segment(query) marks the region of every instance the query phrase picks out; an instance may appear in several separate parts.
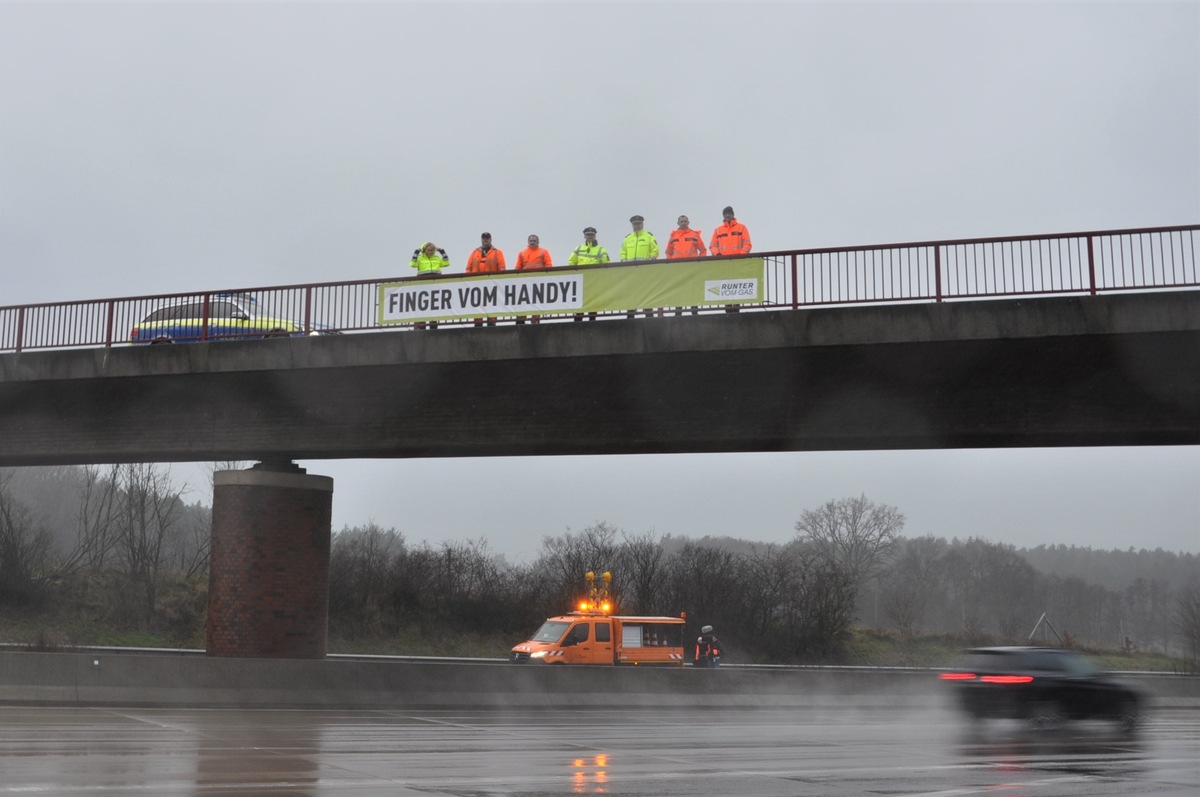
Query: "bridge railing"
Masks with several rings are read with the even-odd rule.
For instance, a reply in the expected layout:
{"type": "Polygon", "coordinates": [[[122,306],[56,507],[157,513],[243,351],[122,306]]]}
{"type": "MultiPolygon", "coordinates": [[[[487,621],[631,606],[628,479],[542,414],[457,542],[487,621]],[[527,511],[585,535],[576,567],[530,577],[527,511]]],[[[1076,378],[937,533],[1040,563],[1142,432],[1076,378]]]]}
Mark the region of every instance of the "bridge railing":
{"type": "Polygon", "coordinates": [[[985,239],[952,240],[864,247],[831,248],[767,253],[767,305],[801,307],[838,304],[935,301],[1061,294],[1092,294],[1120,291],[1200,287],[1197,255],[1200,250],[1200,225],[985,239]]]}
{"type": "MultiPolygon", "coordinates": [[[[827,305],[942,301],[1061,294],[1099,294],[1104,292],[1200,288],[1200,225],[980,239],[968,239],[755,253],[764,260],[764,302],[742,310],[813,307],[827,305]]],[[[181,303],[203,307],[202,338],[246,337],[245,330],[210,334],[207,314],[213,303],[231,295],[254,301],[258,316],[290,322],[303,331],[361,332],[379,330],[377,306],[380,285],[406,279],[379,279],[0,307],[0,351],[127,345],[132,331],[150,312],[181,303]]],[[[255,329],[270,338],[282,330],[268,322],[255,329]]],[[[614,266],[628,269],[653,268],[653,264],[614,266]]],[[[474,319],[463,319],[456,323],[471,324],[474,319]]]]}

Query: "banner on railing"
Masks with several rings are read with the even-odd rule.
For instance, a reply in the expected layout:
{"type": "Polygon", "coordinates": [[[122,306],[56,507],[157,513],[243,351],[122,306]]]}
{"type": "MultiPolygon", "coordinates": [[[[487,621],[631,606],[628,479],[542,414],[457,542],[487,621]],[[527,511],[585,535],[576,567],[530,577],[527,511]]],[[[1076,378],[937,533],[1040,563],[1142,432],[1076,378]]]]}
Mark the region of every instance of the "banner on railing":
{"type": "Polygon", "coordinates": [[[643,308],[759,303],[764,300],[764,264],[761,257],[731,260],[659,262],[636,265],[587,268],[578,271],[510,272],[458,279],[440,278],[381,284],[379,290],[379,321],[381,325],[473,317],[545,313],[622,311],[643,308]]]}

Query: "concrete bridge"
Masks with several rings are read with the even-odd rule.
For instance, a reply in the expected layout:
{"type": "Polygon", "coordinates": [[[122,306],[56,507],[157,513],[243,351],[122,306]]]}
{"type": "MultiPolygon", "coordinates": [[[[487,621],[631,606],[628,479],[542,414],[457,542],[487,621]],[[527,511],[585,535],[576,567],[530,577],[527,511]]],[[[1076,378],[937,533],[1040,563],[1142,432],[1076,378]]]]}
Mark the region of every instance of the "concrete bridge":
{"type": "Polygon", "coordinates": [[[1183,291],[775,311],[528,326],[409,331],[183,345],[0,354],[0,466],[148,461],[264,460],[749,451],[1200,444],[1200,291],[1183,291]]]}
{"type": "Polygon", "coordinates": [[[1200,290],[1067,297],[883,305],[503,327],[387,332],[229,342],[0,354],[0,466],[148,461],[264,460],[265,468],[215,474],[206,651],[221,657],[324,658],[333,481],[289,466],[292,459],[920,448],[1200,444],[1200,290]]]}

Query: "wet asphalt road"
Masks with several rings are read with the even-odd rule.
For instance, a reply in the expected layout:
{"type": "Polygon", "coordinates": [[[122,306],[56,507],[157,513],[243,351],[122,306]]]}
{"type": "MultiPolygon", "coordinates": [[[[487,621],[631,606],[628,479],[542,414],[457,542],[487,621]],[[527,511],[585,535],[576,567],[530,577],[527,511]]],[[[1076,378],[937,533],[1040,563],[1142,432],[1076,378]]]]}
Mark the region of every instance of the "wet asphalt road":
{"type": "Polygon", "coordinates": [[[600,794],[774,797],[805,795],[983,795],[1009,797],[1087,795],[1195,795],[1200,793],[1200,710],[1159,710],[1136,736],[1126,736],[1103,724],[1082,724],[1052,731],[1030,731],[1018,723],[998,722],[974,732],[955,715],[936,707],[917,711],[895,709],[641,710],[635,707],[580,711],[360,711],[0,707],[0,795],[346,795],[365,797],[600,794]]]}

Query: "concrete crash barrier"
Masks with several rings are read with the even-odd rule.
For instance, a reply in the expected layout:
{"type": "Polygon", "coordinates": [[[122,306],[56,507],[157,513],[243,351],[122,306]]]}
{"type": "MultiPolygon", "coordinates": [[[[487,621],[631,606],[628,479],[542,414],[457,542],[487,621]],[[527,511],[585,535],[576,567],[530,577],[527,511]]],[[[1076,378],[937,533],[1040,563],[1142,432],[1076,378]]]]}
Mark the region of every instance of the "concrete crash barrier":
{"type": "MultiPolygon", "coordinates": [[[[456,707],[616,707],[633,703],[640,707],[713,706],[778,707],[800,706],[899,707],[934,704],[947,696],[933,670],[870,668],[722,668],[717,670],[586,667],[338,658],[314,660],[218,658],[180,654],[0,652],[0,701],[7,704],[334,707],[394,709],[456,707]]],[[[1200,708],[1200,677],[1158,674],[1126,676],[1144,685],[1163,706],[1200,708]]]]}

